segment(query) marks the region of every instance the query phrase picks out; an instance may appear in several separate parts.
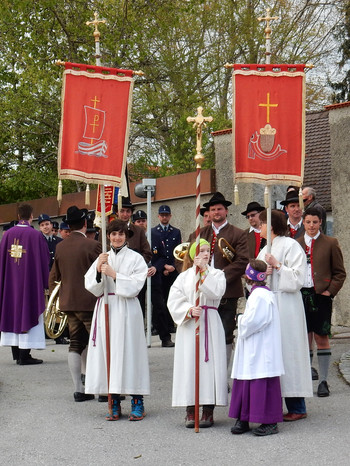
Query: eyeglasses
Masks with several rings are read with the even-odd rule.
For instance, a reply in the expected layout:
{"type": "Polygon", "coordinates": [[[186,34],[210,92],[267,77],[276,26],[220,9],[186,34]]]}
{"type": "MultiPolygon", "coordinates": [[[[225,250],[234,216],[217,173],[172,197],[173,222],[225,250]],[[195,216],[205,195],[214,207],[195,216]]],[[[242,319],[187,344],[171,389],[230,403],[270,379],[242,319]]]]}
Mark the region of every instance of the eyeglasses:
{"type": "Polygon", "coordinates": [[[252,217],[254,217],[259,213],[258,212],[251,214],[247,214],[246,217],[246,219],[248,219],[252,217]]]}

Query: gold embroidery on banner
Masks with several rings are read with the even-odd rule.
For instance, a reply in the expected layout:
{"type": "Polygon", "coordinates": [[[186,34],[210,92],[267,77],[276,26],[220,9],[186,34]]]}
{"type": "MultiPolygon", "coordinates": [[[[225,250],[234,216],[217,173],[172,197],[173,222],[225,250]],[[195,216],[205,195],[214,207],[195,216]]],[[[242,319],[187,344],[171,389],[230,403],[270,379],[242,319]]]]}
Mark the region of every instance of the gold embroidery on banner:
{"type": "Polygon", "coordinates": [[[14,243],[11,245],[11,249],[7,251],[9,252],[11,257],[15,259],[15,263],[18,263],[19,266],[19,261],[22,257],[23,254],[27,252],[23,247],[23,246],[19,244],[19,239],[14,239],[14,243]]]}

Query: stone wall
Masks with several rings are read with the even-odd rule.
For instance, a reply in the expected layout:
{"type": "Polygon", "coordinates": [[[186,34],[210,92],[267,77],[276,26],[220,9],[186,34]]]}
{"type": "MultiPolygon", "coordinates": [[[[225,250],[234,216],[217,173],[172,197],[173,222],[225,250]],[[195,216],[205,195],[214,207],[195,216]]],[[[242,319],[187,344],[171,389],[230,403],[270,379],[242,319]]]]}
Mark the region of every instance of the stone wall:
{"type": "MultiPolygon", "coordinates": [[[[349,162],[350,148],[349,134],[350,122],[350,106],[336,107],[330,110],[329,115],[331,142],[331,181],[333,224],[334,235],[339,241],[344,257],[345,267],[349,275],[350,254],[349,243],[350,217],[347,212],[350,201],[350,166],[349,162]]],[[[350,286],[350,280],[348,276],[343,287],[334,301],[333,324],[350,326],[350,310],[349,306],[350,286]]]]}

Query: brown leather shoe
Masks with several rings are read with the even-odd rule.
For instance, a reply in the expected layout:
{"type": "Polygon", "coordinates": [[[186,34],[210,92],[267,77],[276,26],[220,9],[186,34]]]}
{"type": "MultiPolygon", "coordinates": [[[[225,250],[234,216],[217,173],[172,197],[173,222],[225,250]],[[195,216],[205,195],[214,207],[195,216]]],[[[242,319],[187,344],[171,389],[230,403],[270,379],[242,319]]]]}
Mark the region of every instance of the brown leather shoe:
{"type": "Polygon", "coordinates": [[[195,419],[194,406],[188,406],[186,409],[186,413],[185,424],[186,428],[194,428],[195,426],[195,419]]]}
{"type": "Polygon", "coordinates": [[[307,413],[288,413],[284,415],[283,414],[283,418],[284,422],[288,422],[295,421],[306,418],[307,417],[307,413]]]}
{"type": "Polygon", "coordinates": [[[203,405],[203,409],[202,416],[199,422],[199,427],[204,428],[210,427],[214,424],[213,413],[214,409],[212,407],[204,406],[203,405]]]}

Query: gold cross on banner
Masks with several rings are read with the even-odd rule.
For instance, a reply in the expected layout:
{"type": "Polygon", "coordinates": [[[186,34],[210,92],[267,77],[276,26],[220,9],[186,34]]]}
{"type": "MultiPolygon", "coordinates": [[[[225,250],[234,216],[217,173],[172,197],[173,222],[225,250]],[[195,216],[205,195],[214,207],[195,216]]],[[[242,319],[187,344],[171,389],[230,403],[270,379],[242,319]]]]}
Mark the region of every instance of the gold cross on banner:
{"type": "Polygon", "coordinates": [[[278,107],[278,104],[271,104],[270,101],[270,94],[268,91],[267,96],[267,102],[265,103],[261,103],[260,102],[259,107],[266,107],[267,117],[267,123],[270,123],[270,107],[278,107]]]}
{"type": "Polygon", "coordinates": [[[213,117],[209,116],[210,117],[203,117],[203,108],[198,106],[197,111],[197,117],[187,117],[187,122],[189,123],[193,122],[193,127],[196,128],[197,142],[196,149],[197,153],[194,159],[197,164],[197,168],[201,168],[201,166],[204,160],[204,157],[202,153],[202,130],[203,126],[206,127],[206,122],[210,122],[213,121],[213,117]]]}
{"type": "Polygon", "coordinates": [[[94,99],[90,99],[93,103],[94,107],[92,108],[96,108],[96,104],[101,101],[97,99],[97,96],[95,96],[94,99]]]}
{"type": "Polygon", "coordinates": [[[7,251],[9,252],[11,257],[15,259],[15,263],[18,263],[19,266],[19,259],[21,259],[23,254],[27,252],[26,251],[21,244],[20,246],[19,243],[19,239],[14,239],[14,243],[11,245],[11,249],[7,251]]]}

